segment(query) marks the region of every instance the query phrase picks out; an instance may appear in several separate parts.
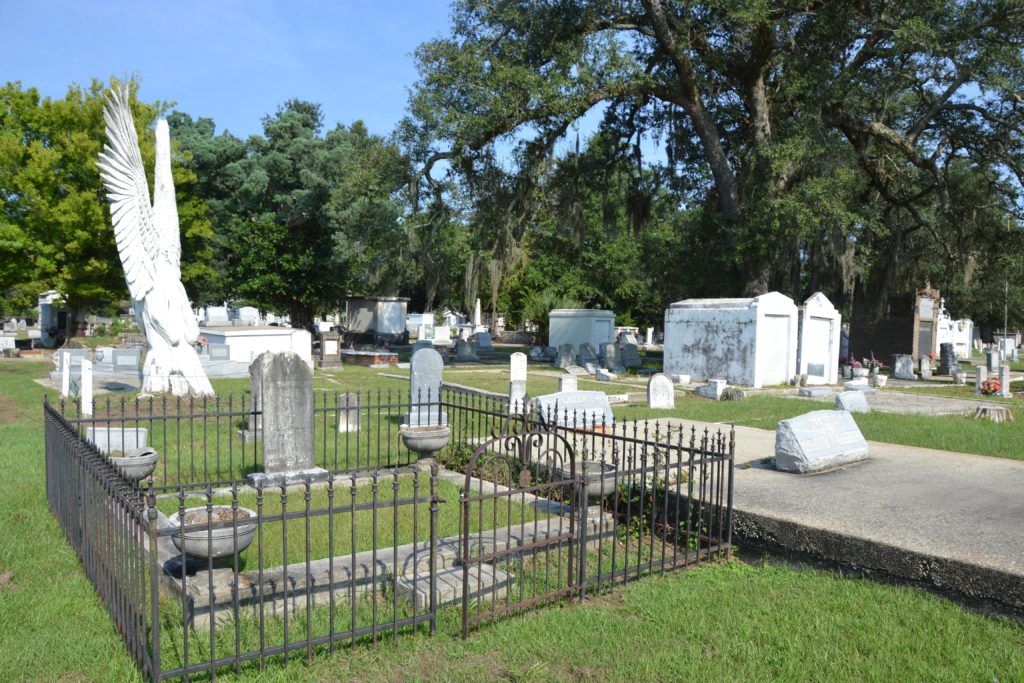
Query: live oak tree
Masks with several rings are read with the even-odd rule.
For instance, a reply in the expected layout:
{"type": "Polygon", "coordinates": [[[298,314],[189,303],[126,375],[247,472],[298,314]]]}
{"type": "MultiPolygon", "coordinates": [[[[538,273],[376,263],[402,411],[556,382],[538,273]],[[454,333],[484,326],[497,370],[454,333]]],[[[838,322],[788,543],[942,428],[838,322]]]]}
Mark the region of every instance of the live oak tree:
{"type": "MultiPolygon", "coordinates": [[[[888,293],[910,289],[925,279],[963,293],[971,265],[992,250],[993,219],[1010,215],[1015,227],[1021,216],[1024,4],[1006,1],[933,0],[928,3],[776,1],[556,0],[530,2],[462,0],[454,4],[452,35],[423,44],[416,53],[420,78],[413,91],[407,128],[420,141],[413,154],[422,167],[417,179],[426,183],[441,159],[469,185],[484,174],[499,148],[518,184],[506,216],[490,240],[495,253],[506,243],[522,244],[534,224],[530,198],[558,141],[591,110],[600,111],[602,133],[621,142],[618,153],[641,155],[641,138],[661,140],[665,157],[644,163],[660,169],[682,215],[676,222],[691,250],[678,255],[677,267],[705,271],[704,289],[685,294],[757,294],[776,287],[796,296],[821,288],[841,305],[856,290],[863,301],[879,307],[888,293]]],[[[641,215],[652,194],[638,186],[633,207],[641,215]]]]}
{"type": "Polygon", "coordinates": [[[338,309],[348,293],[381,292],[400,283],[405,262],[401,252],[407,241],[400,225],[408,165],[396,146],[368,133],[361,121],[324,132],[320,105],[293,99],[263,120],[263,135],[254,135],[244,142],[227,133],[214,135],[213,121],[180,115],[171,120],[190,154],[200,193],[207,202],[217,235],[217,264],[223,278],[216,285],[217,295],[247,301],[263,308],[290,314],[293,326],[312,327],[313,315],[338,309]]]}
{"type": "MultiPolygon", "coordinates": [[[[28,312],[34,305],[38,294],[52,288],[62,293],[75,316],[91,309],[108,309],[129,298],[115,244],[107,203],[103,194],[96,163],[105,138],[102,110],[107,86],[96,79],[87,87],[72,85],[62,99],[43,98],[36,90],[11,81],[0,88],[0,292],[7,312],[28,312]]],[[[210,227],[203,204],[188,189],[195,176],[181,166],[179,154],[172,164],[182,230],[182,277],[187,288],[208,274],[210,227]]],[[[132,107],[144,161],[153,176],[154,140],[150,126],[167,105],[163,103],[142,103],[136,98],[137,82],[128,82],[132,107]]]]}

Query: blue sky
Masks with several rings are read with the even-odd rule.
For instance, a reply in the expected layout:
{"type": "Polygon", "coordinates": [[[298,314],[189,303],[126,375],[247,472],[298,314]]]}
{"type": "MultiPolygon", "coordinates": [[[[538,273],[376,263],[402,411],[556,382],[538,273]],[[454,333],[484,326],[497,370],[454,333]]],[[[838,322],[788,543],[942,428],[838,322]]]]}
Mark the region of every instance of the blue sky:
{"type": "Polygon", "coordinates": [[[406,111],[407,90],[417,78],[412,53],[419,44],[448,31],[448,0],[408,0],[401,2],[271,2],[267,0],[177,0],[165,3],[85,0],[0,0],[0,81],[20,81],[24,87],[36,87],[44,96],[62,97],[71,83],[89,84],[91,79],[138,74],[141,78],[140,99],[174,101],[178,109],[196,117],[212,117],[218,128],[242,137],[261,132],[260,119],[288,99],[299,98],[322,104],[327,127],[362,119],[372,133],[387,134],[406,111]]]}

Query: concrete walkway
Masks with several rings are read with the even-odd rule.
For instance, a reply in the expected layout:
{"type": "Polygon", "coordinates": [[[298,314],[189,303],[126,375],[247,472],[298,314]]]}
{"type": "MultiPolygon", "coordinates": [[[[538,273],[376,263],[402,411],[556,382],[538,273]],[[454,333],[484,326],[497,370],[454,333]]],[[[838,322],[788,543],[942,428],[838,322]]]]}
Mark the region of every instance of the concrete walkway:
{"type": "Polygon", "coordinates": [[[774,431],[736,427],[737,450],[734,501],[737,543],[750,539],[915,580],[1024,609],[1024,462],[869,441],[870,460],[838,471],[812,475],[781,473],[764,461],[774,455],[774,431]]]}

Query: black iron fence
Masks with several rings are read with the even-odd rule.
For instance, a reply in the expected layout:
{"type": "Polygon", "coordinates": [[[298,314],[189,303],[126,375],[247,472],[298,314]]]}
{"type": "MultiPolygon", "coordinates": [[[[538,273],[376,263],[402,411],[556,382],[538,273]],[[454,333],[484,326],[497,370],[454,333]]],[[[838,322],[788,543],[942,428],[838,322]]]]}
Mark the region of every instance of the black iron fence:
{"type": "Polygon", "coordinates": [[[439,396],[412,402],[396,393],[318,392],[314,415],[314,460],[328,475],[275,485],[246,485],[246,476],[263,468],[260,412],[244,397],[219,399],[144,399],[100,403],[85,417],[77,404],[45,405],[47,488],[49,502],[143,674],[156,680],[268,666],[325,651],[435,630],[441,610],[461,610],[463,628],[559,599],[578,599],[647,574],[729,556],[732,520],[733,434],[699,432],[674,420],[618,422],[554,407],[542,415],[492,395],[446,387],[439,396]],[[108,455],[144,444],[156,448],[160,459],[153,474],[133,485],[108,455]],[[427,428],[446,424],[451,437],[440,451],[411,450],[405,427],[414,411],[427,428]]]}

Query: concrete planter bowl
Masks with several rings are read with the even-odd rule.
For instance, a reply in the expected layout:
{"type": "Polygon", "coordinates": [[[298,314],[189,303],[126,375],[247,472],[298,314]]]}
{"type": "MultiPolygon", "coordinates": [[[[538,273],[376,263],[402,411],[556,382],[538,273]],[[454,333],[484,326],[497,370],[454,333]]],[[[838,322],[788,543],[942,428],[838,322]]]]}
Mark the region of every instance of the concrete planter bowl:
{"type": "Polygon", "coordinates": [[[122,457],[109,457],[110,462],[123,478],[130,482],[135,483],[151,475],[157,466],[158,452],[149,446],[132,450],[122,457]]]}
{"type": "MultiPolygon", "coordinates": [[[[201,528],[185,532],[183,539],[180,531],[170,536],[176,548],[190,558],[218,559],[232,556],[234,548],[234,527],[230,525],[211,529],[201,528]]],[[[242,553],[255,538],[257,513],[252,510],[238,507],[237,521],[254,520],[250,523],[239,523],[237,527],[237,552],[242,553]]],[[[209,524],[206,506],[186,509],[184,513],[185,527],[209,524]]],[[[227,522],[232,521],[232,508],[226,504],[212,507],[212,523],[227,522]]],[[[169,519],[169,526],[173,528],[181,528],[179,513],[175,513],[169,519]]]]}
{"type": "Polygon", "coordinates": [[[428,456],[441,450],[447,445],[450,437],[450,429],[448,425],[432,425],[416,426],[402,425],[400,432],[401,437],[406,447],[411,451],[418,453],[423,457],[428,456]]]}
{"type": "MultiPolygon", "coordinates": [[[[599,500],[614,493],[616,482],[616,467],[611,464],[598,461],[581,460],[576,463],[576,476],[589,477],[590,480],[586,487],[586,494],[590,500],[599,500]]],[[[560,479],[567,479],[571,477],[570,469],[567,464],[563,466],[555,468],[554,476],[560,479]]]]}

